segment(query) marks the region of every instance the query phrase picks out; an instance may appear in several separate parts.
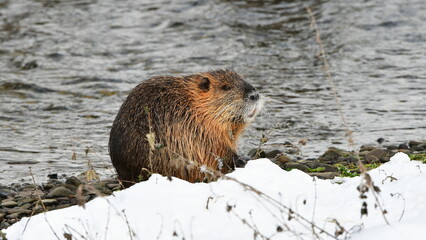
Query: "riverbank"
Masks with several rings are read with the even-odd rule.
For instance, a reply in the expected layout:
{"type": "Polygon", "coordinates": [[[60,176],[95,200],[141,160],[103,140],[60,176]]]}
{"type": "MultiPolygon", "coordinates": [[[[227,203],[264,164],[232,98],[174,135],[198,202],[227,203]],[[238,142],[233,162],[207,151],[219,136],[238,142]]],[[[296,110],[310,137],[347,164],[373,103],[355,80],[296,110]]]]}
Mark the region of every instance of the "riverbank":
{"type": "MultiPolygon", "coordinates": [[[[64,208],[78,204],[82,205],[98,196],[107,196],[122,188],[118,180],[114,179],[99,180],[95,179],[87,181],[87,175],[64,177],[61,178],[58,174],[50,174],[50,180],[42,184],[22,183],[13,183],[9,185],[0,185],[0,229],[5,229],[22,218],[48,211],[64,208]]],[[[300,147],[289,143],[282,149],[262,149],[262,145],[257,149],[252,149],[249,154],[253,159],[262,158],[268,158],[283,169],[289,171],[293,169],[298,169],[310,175],[323,179],[332,179],[336,177],[351,177],[358,176],[360,172],[357,166],[357,158],[356,153],[336,148],[330,148],[316,159],[305,159],[299,154],[300,147]]],[[[367,169],[371,169],[379,167],[383,163],[388,162],[391,157],[398,152],[403,152],[409,155],[411,160],[415,160],[426,163],[426,141],[411,141],[397,145],[386,145],[379,138],[377,144],[364,145],[359,150],[358,154],[367,169]]]]}

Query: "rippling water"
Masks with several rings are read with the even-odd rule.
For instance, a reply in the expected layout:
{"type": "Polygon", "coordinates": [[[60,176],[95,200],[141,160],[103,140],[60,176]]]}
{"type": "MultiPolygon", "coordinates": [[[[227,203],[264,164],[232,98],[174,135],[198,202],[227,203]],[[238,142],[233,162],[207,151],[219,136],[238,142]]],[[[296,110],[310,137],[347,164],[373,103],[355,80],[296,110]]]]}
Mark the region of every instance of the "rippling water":
{"type": "Polygon", "coordinates": [[[423,0],[353,1],[208,1],[182,0],[178,1],[138,0],[0,0],[0,183],[30,179],[28,170],[31,166],[38,181],[45,180],[48,173],[73,174],[85,171],[89,160],[102,177],[112,174],[107,145],[111,124],[128,91],[139,82],[152,76],[168,74],[184,75],[216,68],[232,68],[241,74],[271,100],[268,113],[258,118],[245,134],[241,146],[242,154],[257,146],[261,135],[266,132],[270,135],[269,147],[279,148],[286,141],[296,143],[305,137],[309,141],[301,149],[304,156],[315,157],[332,145],[347,148],[342,124],[318,55],[318,47],[305,7],[312,8],[319,26],[345,113],[353,130],[357,145],[374,142],[380,136],[392,142],[426,138],[426,4],[423,0]],[[76,159],[71,159],[75,151],[76,159]]]}

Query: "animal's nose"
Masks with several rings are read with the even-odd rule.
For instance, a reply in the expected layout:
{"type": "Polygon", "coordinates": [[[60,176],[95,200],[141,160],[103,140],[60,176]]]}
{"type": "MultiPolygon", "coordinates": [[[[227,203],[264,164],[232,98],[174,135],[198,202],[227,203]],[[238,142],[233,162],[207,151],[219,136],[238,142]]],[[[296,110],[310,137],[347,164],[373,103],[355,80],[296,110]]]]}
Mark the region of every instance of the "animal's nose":
{"type": "Polygon", "coordinates": [[[249,100],[253,101],[257,101],[259,98],[259,94],[255,91],[253,91],[249,93],[248,98],[249,100]]]}

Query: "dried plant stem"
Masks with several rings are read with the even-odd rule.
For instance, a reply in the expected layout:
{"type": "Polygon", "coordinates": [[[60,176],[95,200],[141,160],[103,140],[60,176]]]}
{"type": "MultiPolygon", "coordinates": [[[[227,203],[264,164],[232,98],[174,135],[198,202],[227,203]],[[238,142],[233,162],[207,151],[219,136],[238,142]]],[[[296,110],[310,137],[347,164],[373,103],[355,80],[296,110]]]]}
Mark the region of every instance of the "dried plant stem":
{"type": "Polygon", "coordinates": [[[320,50],[319,57],[323,63],[323,70],[326,75],[330,85],[339,113],[341,119],[345,127],[346,133],[347,133],[349,146],[354,149],[355,156],[356,156],[361,176],[366,182],[366,186],[371,190],[377,205],[380,209],[385,222],[389,225],[389,223],[385,215],[385,212],[379,201],[377,196],[378,192],[376,191],[372,181],[366,169],[359,156],[359,152],[355,150],[354,145],[353,132],[350,128],[347,120],[343,111],[340,99],[338,95],[334,80],[332,76],[326,52],[324,49],[324,46],[322,42],[320,32],[317,26],[315,18],[311,9],[308,6],[306,9],[311,19],[311,27],[315,29],[316,34],[315,38],[320,50]]]}
{"type": "MultiPolygon", "coordinates": [[[[250,224],[247,220],[243,218],[239,215],[238,215],[232,208],[231,211],[241,222],[252,230],[253,230],[254,234],[254,239],[257,239],[257,235],[258,236],[263,240],[268,240],[269,238],[261,233],[253,222],[253,224],[250,224]]],[[[251,215],[250,216],[251,218],[251,215]]]]}
{"type": "Polygon", "coordinates": [[[323,70],[326,75],[328,80],[331,87],[332,93],[336,103],[339,113],[341,119],[345,127],[346,132],[348,137],[348,141],[349,145],[353,147],[354,143],[352,132],[350,129],[349,125],[342,108],[340,98],[338,95],[334,80],[331,73],[327,55],[324,49],[324,46],[322,42],[320,32],[317,26],[315,17],[314,16],[310,8],[308,7],[307,6],[307,11],[311,19],[311,27],[315,29],[316,35],[316,41],[319,47],[319,52],[320,50],[319,57],[323,63],[323,70]]]}
{"type": "Polygon", "coordinates": [[[132,228],[131,227],[126,214],[124,208],[122,211],[123,214],[128,228],[130,240],[133,240],[133,237],[135,234],[132,228]]]}
{"type": "Polygon", "coordinates": [[[282,203],[274,198],[266,194],[250,185],[249,185],[229,176],[225,176],[221,173],[220,173],[222,178],[224,179],[233,181],[237,183],[245,189],[250,191],[256,194],[269,202],[276,207],[280,209],[284,209],[288,211],[293,215],[298,217],[301,221],[302,222],[307,223],[313,229],[325,234],[334,239],[338,239],[335,236],[330,233],[329,233],[324,229],[318,226],[313,222],[304,217],[282,203]]]}
{"type": "Polygon", "coordinates": [[[30,216],[27,221],[23,230],[22,234],[24,233],[28,225],[31,218],[34,214],[39,204],[42,206],[44,211],[46,212],[47,210],[43,202],[42,201],[40,194],[39,195],[37,191],[36,193],[37,188],[36,185],[37,187],[34,176],[32,172],[32,168],[30,166],[29,168],[30,174],[32,178],[32,180],[35,190],[36,195],[38,199],[36,205],[33,209],[30,216]]]}

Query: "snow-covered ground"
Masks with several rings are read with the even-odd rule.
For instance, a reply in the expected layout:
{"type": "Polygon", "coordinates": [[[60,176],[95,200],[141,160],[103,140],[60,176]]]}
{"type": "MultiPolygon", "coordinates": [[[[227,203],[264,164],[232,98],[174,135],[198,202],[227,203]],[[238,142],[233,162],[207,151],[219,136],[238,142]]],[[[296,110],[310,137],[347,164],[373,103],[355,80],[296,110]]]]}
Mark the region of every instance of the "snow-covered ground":
{"type": "Polygon", "coordinates": [[[337,232],[341,232],[336,239],[372,240],[385,239],[406,240],[426,239],[426,165],[410,160],[406,154],[398,153],[387,163],[369,172],[375,184],[381,191],[378,197],[380,205],[386,210],[387,225],[372,193],[368,191],[366,199],[360,199],[357,187],[361,182],[361,177],[327,180],[315,179],[298,170],[286,172],[266,159],[250,161],[246,167],[227,175],[231,179],[223,179],[208,184],[204,183],[193,184],[177,179],[170,181],[159,175],[152,176],[149,181],[143,182],[105,198],[98,198],[86,204],[85,207],[75,206],[34,216],[30,219],[25,218],[5,230],[7,239],[66,239],[63,233],[68,233],[68,239],[159,239],[213,240],[268,239],[334,239],[337,232]],[[368,216],[361,217],[361,208],[364,200],[367,204],[368,216]]]}

